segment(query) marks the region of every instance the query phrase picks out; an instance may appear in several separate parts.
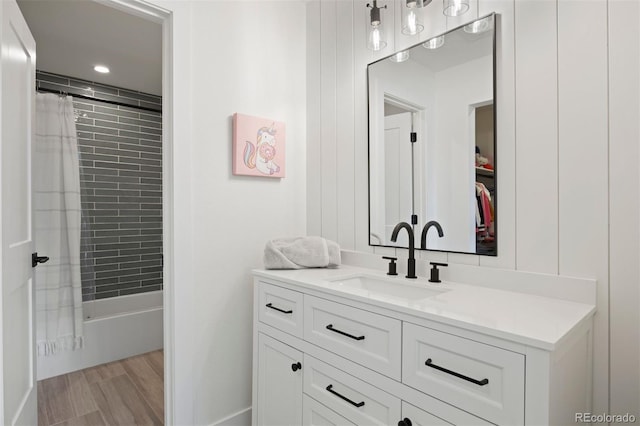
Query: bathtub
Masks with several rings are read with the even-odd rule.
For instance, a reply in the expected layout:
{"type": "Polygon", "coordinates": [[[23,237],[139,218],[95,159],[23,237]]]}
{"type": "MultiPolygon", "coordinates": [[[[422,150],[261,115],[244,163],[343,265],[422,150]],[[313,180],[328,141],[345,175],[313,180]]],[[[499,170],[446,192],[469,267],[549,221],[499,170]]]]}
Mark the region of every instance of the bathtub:
{"type": "Polygon", "coordinates": [[[84,348],[74,351],[63,351],[51,356],[38,356],[37,361],[37,380],[44,379],[163,348],[163,296],[162,291],[151,292],[85,302],[83,303],[84,321],[84,348]]]}

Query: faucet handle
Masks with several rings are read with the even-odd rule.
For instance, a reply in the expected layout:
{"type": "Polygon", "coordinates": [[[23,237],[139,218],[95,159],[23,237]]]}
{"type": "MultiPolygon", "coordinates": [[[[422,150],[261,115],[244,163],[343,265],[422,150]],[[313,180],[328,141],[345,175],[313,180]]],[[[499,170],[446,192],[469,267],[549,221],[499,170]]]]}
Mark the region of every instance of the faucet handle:
{"type": "Polygon", "coordinates": [[[439,277],[439,271],[438,266],[445,267],[449,266],[446,263],[430,262],[430,265],[432,265],[432,268],[430,272],[430,277],[429,282],[437,283],[441,282],[440,278],[439,277]]]}
{"type": "Polygon", "coordinates": [[[390,261],[388,266],[388,270],[387,275],[397,275],[396,264],[396,262],[397,258],[395,257],[383,256],[382,258],[390,261]]]}

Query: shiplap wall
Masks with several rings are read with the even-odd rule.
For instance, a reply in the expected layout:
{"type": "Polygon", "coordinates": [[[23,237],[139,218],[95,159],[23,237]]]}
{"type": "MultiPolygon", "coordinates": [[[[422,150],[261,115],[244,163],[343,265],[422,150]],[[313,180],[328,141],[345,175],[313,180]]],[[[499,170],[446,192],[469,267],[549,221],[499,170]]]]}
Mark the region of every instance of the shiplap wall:
{"type": "Polygon", "coordinates": [[[405,250],[368,247],[366,64],[491,12],[499,12],[497,36],[497,133],[499,257],[421,252],[421,259],[598,279],[598,305],[594,334],[594,413],[638,413],[640,371],[638,342],[640,334],[639,304],[639,216],[638,135],[639,16],[637,0],[471,0],[471,10],[457,19],[442,16],[440,1],[434,1],[425,12],[425,31],[413,37],[400,34],[400,0],[381,1],[383,21],[386,27],[388,46],[378,53],[366,50],[367,0],[315,0],[308,3],[307,74],[308,159],[307,232],[338,241],[344,249],[406,256],[405,250]]]}

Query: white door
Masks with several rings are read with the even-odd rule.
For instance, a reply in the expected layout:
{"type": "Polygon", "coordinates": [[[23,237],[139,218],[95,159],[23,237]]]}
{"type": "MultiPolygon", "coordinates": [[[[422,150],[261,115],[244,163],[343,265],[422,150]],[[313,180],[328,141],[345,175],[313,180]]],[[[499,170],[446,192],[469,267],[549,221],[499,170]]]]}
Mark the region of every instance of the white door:
{"type": "Polygon", "coordinates": [[[396,243],[391,242],[390,237],[395,226],[402,221],[410,223],[411,215],[413,211],[412,200],[413,196],[412,167],[412,145],[410,138],[412,117],[410,112],[385,117],[384,149],[385,175],[385,197],[384,201],[385,211],[384,233],[385,245],[408,247],[408,236],[404,231],[399,235],[396,243]]]}
{"type": "Polygon", "coordinates": [[[33,249],[31,203],[31,155],[35,94],[35,42],[14,0],[1,0],[0,4],[1,28],[0,90],[1,106],[0,166],[1,196],[0,260],[2,292],[0,340],[2,367],[0,371],[0,422],[5,425],[21,424],[28,425],[37,425],[37,395],[35,383],[35,373],[33,288],[34,284],[31,257],[33,249]]]}
{"type": "Polygon", "coordinates": [[[302,353],[295,349],[260,332],[258,340],[258,393],[257,422],[253,423],[262,426],[298,426],[302,424],[302,353]]]}

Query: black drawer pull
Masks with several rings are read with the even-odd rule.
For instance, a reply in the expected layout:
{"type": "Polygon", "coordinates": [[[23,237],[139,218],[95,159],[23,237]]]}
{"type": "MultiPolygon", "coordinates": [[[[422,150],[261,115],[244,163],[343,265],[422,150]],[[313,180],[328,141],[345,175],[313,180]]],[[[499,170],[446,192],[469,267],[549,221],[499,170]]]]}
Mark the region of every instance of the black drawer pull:
{"type": "Polygon", "coordinates": [[[363,401],[356,403],[350,399],[333,390],[333,385],[331,384],[326,387],[327,391],[340,398],[356,407],[361,407],[365,405],[365,402],[363,401]]]}
{"type": "Polygon", "coordinates": [[[284,310],[273,306],[272,303],[269,303],[265,305],[267,307],[275,310],[285,314],[291,314],[294,312],[291,310],[284,310]]]}
{"type": "Polygon", "coordinates": [[[301,363],[299,362],[297,362],[291,365],[291,367],[293,372],[295,372],[300,369],[302,368],[301,363]]]}
{"type": "Polygon", "coordinates": [[[399,421],[398,426],[412,426],[412,423],[410,419],[408,418],[404,418],[403,420],[399,421]]]}
{"type": "Polygon", "coordinates": [[[479,381],[456,372],[449,370],[445,368],[432,363],[431,357],[425,361],[425,365],[435,369],[446,373],[475,384],[481,386],[487,385],[490,381],[486,378],[479,381]]]}
{"type": "Polygon", "coordinates": [[[355,340],[364,340],[365,338],[365,336],[355,336],[337,329],[333,328],[333,326],[334,325],[330,324],[326,326],[326,330],[327,329],[336,333],[346,336],[355,340]]]}

